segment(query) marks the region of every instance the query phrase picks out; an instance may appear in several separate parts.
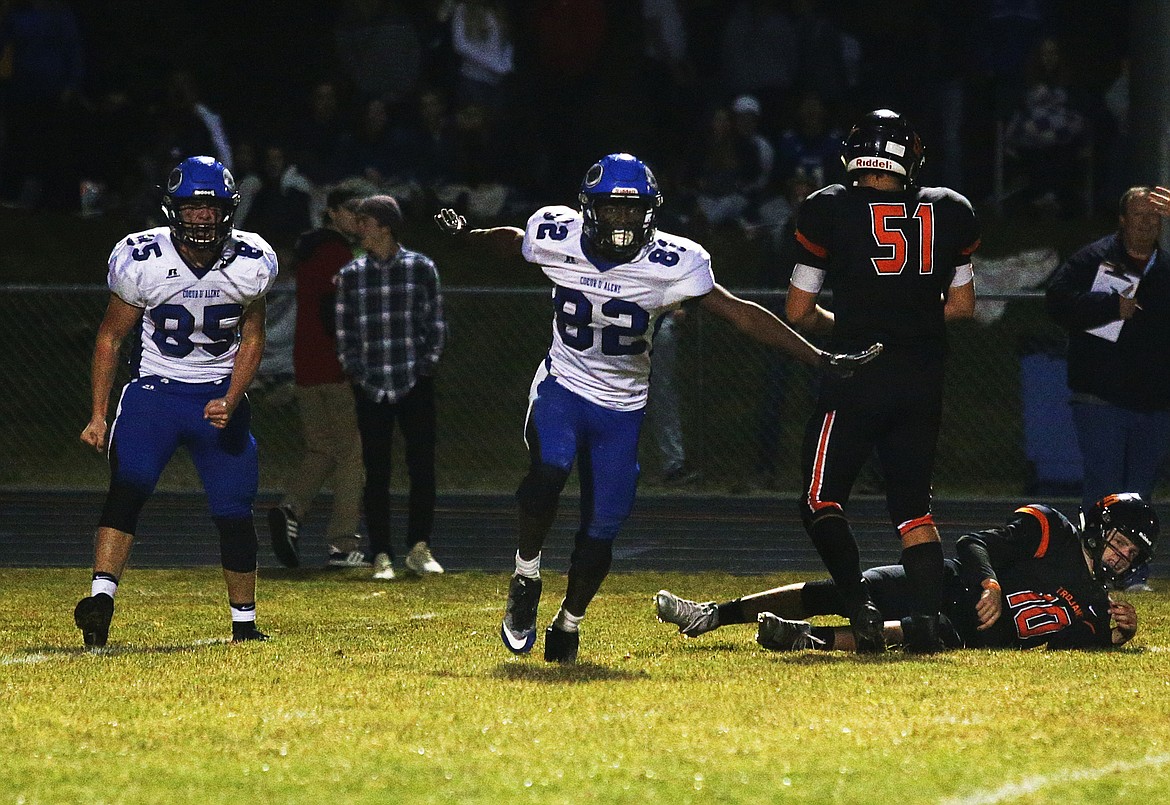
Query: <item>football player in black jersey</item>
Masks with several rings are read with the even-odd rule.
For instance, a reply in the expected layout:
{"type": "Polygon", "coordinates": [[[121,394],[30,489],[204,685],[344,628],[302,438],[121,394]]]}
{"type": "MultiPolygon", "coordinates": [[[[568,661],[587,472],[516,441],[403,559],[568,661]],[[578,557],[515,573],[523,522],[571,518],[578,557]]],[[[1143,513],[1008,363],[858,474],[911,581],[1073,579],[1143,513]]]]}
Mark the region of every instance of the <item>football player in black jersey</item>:
{"type": "MultiPolygon", "coordinates": [[[[965,534],[956,543],[956,557],[945,561],[943,616],[939,632],[948,647],[1089,649],[1122,646],[1136,634],[1137,614],[1130,602],[1109,600],[1108,585],[1132,567],[1150,559],[1160,527],[1154,510],[1135,493],[1107,495],[1081,515],[1079,527],[1048,505],[1032,504],[1017,508],[1005,525],[965,534]]],[[[759,622],[757,641],[765,648],[776,650],[816,649],[859,650],[852,629],[844,627],[814,627],[800,619],[815,615],[849,615],[847,599],[831,579],[787,585],[722,603],[689,601],[664,590],[654,597],[659,619],[678,626],[681,633],[691,638],[728,624],[759,622]]],[[[915,638],[914,597],[902,564],[869,569],[864,575],[874,602],[888,618],[883,630],[886,643],[902,644],[915,638]]]]}
{"type": "Polygon", "coordinates": [[[905,649],[925,654],[943,647],[936,633],[943,589],[943,551],[931,512],[931,483],[940,423],[947,321],[972,317],[975,300],[971,256],[980,242],[979,226],[968,199],[950,189],[915,185],[923,160],[923,146],[915,130],[899,114],[882,108],[866,115],[849,133],[841,150],[849,185],[832,184],[810,195],[801,206],[796,223],[797,256],[786,302],[787,319],[800,330],[826,335],[835,350],[881,341],[885,346],[884,358],[845,380],[825,379],[806,431],[802,460],[805,486],[799,508],[809,535],[844,599],[860,651],[883,652],[882,615],[865,587],[857,545],[845,513],[852,487],[867,458],[875,451],[885,479],[888,512],[902,540],[902,555],[916,628],[905,649]],[[832,289],[832,312],[817,304],[823,288],[832,289]]]}

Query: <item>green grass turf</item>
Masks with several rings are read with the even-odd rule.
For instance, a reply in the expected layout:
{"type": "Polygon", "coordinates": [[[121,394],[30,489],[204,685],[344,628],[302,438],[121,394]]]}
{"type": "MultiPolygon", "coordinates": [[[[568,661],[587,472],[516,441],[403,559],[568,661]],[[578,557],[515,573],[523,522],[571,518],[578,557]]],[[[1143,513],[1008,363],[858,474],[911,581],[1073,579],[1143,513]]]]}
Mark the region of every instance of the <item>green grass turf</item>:
{"type": "MultiPolygon", "coordinates": [[[[691,597],[722,599],[798,578],[642,573],[611,575],[583,625],[580,662],[574,666],[548,665],[538,656],[511,658],[497,636],[508,577],[473,573],[375,584],[362,571],[264,573],[260,589],[260,625],[275,637],[267,644],[229,644],[226,605],[219,571],[131,569],[122,583],[109,647],[101,654],[84,653],[70,614],[75,601],[89,591],[87,569],[0,570],[4,606],[0,615],[0,736],[0,802],[53,803],[263,802],[436,803],[1034,802],[1160,802],[1170,786],[1170,595],[1155,592],[1135,598],[1142,624],[1132,648],[1114,653],[961,651],[929,658],[860,658],[837,653],[770,653],[757,649],[752,626],[729,627],[690,641],[654,619],[651,597],[662,586],[691,597]]],[[[540,625],[551,619],[564,589],[564,576],[547,570],[540,625]]]]}

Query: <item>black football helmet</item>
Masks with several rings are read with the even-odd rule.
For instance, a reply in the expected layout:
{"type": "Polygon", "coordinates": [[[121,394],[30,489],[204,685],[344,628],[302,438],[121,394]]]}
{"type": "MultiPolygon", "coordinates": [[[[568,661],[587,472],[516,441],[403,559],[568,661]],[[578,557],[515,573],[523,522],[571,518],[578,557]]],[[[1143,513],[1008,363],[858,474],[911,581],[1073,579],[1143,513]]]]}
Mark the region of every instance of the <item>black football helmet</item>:
{"type": "Polygon", "coordinates": [[[235,212],[241,199],[231,172],[220,162],[209,156],[189,157],[178,164],[169,175],[162,199],[162,210],[175,239],[197,249],[210,249],[220,246],[231,234],[235,212]],[[196,224],[184,222],[180,210],[182,205],[191,203],[213,205],[218,211],[217,219],[214,223],[196,224]]]}
{"type": "Polygon", "coordinates": [[[583,238],[600,256],[614,260],[630,260],[654,237],[657,210],[663,201],[654,174],[642,161],[627,153],[616,153],[605,156],[588,170],[582,182],[578,196],[583,218],[583,238]],[[598,213],[598,207],[607,203],[629,205],[638,208],[638,224],[634,226],[616,225],[602,220],[598,213]]]}
{"type": "Polygon", "coordinates": [[[917,175],[924,161],[924,149],[919,135],[904,117],[890,109],[877,109],[864,116],[851,130],[842,144],[841,158],[847,173],[871,170],[890,172],[904,177],[907,186],[915,184],[917,175]]]}
{"type": "Polygon", "coordinates": [[[1093,561],[1095,574],[1098,580],[1110,585],[1116,585],[1120,577],[1131,568],[1147,561],[1152,557],[1159,532],[1159,522],[1156,512],[1137,493],[1120,493],[1105,496],[1081,513],[1080,536],[1083,545],[1093,561]],[[1105,551],[1116,537],[1117,532],[1128,539],[1137,550],[1126,566],[1111,566],[1103,561],[1105,551]]]}

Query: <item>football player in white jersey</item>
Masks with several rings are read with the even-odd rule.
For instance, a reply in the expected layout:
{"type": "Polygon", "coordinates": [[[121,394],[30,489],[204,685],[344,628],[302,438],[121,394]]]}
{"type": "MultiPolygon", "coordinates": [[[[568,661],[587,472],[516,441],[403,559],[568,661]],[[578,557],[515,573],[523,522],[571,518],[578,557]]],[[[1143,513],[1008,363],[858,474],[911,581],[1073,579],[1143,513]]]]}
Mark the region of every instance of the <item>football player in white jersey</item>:
{"type": "Polygon", "coordinates": [[[233,217],[240,198],[230,171],[211,157],[186,158],[170,173],[161,206],[169,224],[127,236],[110,254],[108,280],[111,296],[97,335],[92,364],[92,415],[80,439],[100,452],[108,448],[112,478],[95,538],[95,560],[90,594],[76,605],[74,618],[88,648],[106,645],[117,586],[126,567],[140,512],[178,446],[186,447],[200,476],[218,533],[231,614],[233,641],[268,639],[255,626],[256,535],[252,508],[258,486],[257,448],[250,430],[250,408],[245,394],[260,361],[265,339],[265,296],[278,272],[274,250],[258,235],[233,229],[233,217]],[[112,428],[107,425],[108,404],[121,344],[133,329],[140,336],[132,351],[130,382],[123,388],[112,428]]]}
{"type": "Polygon", "coordinates": [[[637,448],[648,390],[651,340],[663,316],[693,298],[706,311],[725,318],[743,332],[802,361],[844,374],[876,357],[880,344],[857,354],[830,355],[814,347],[766,309],[732,295],[714,281],[708,252],[693,240],[656,231],[655,220],[662,198],[651,170],[636,157],[623,153],[607,155],[589,169],[579,190],[580,211],[562,206],[544,207],[531,216],[525,230],[513,227],[470,229],[457,211],[444,209],[434,217],[442,230],[471,242],[492,246],[501,254],[520,254],[553,281],[554,312],[551,346],[532,383],[525,435],[532,465],[518,488],[519,520],[518,549],[501,631],[504,646],[518,655],[530,652],[535,642],[537,609],[541,591],[540,552],[556,513],[559,497],[576,460],[581,484],[581,520],[569,566],[567,592],[557,615],[545,633],[545,660],[574,662],[578,649],[578,626],[611,566],[613,540],[632,509],[638,475],[637,448]]]}

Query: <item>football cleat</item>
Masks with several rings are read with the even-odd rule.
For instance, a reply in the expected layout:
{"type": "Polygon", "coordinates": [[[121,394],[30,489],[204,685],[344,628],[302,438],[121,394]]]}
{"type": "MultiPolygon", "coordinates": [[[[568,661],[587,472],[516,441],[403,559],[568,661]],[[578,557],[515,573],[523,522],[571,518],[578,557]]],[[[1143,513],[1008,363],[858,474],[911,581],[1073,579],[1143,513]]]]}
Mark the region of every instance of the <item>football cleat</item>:
{"type": "Polygon", "coordinates": [[[511,577],[504,618],[501,625],[501,639],[508,650],[515,654],[527,654],[533,648],[536,638],[536,626],[537,612],[542,589],[542,579],[515,574],[511,577]]]}
{"type": "Polygon", "coordinates": [[[444,569],[434,558],[427,543],[419,541],[410,550],[404,560],[406,569],[418,576],[444,574],[444,569]]]}
{"type": "Polygon", "coordinates": [[[775,651],[791,651],[813,649],[823,647],[825,643],[811,634],[811,624],[806,621],[782,619],[769,611],[758,614],[758,629],[755,641],[764,649],[775,651]]]}
{"type": "Polygon", "coordinates": [[[884,621],[882,615],[870,599],[866,599],[857,609],[849,619],[855,641],[857,654],[877,654],[884,653],[886,649],[884,637],[884,621]]]}
{"type": "Polygon", "coordinates": [[[101,593],[81,599],[75,607],[74,616],[75,624],[82,632],[85,646],[91,648],[100,648],[105,646],[108,640],[109,627],[112,620],[114,609],[114,599],[109,595],[101,593]]]}
{"type": "Polygon", "coordinates": [[[255,623],[251,621],[245,622],[232,622],[232,642],[236,643],[248,641],[269,641],[270,637],[256,628],[255,623]]]}
{"type": "Polygon", "coordinates": [[[655,596],[655,603],[658,621],[678,626],[680,633],[687,637],[693,638],[719,627],[717,605],[714,601],[701,603],[678,597],[666,590],[660,590],[655,596]]]}
{"type": "Polygon", "coordinates": [[[571,663],[576,662],[579,646],[579,632],[567,632],[559,629],[554,625],[550,625],[545,632],[545,639],[544,658],[546,662],[571,663]]]}
{"type": "Polygon", "coordinates": [[[289,506],[277,506],[268,511],[268,522],[273,550],[279,561],[287,567],[294,568],[299,566],[299,522],[289,506]]]}
{"type": "Polygon", "coordinates": [[[909,654],[933,654],[943,651],[947,648],[940,636],[940,616],[936,614],[927,615],[919,614],[914,614],[902,620],[903,634],[903,652],[909,654]]]}

